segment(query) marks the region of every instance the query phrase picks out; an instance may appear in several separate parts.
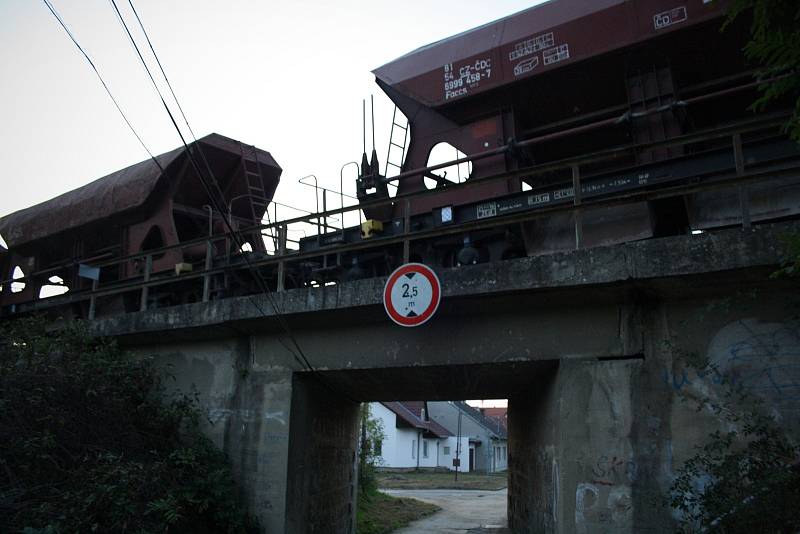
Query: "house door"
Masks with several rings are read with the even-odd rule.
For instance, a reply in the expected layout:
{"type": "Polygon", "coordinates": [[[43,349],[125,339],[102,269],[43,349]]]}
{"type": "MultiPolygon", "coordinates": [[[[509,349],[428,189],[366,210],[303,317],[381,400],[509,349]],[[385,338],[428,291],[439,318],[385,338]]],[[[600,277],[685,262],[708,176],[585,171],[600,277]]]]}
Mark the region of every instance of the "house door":
{"type": "Polygon", "coordinates": [[[475,449],[471,448],[469,450],[469,470],[470,472],[474,471],[474,455],[475,449]]]}

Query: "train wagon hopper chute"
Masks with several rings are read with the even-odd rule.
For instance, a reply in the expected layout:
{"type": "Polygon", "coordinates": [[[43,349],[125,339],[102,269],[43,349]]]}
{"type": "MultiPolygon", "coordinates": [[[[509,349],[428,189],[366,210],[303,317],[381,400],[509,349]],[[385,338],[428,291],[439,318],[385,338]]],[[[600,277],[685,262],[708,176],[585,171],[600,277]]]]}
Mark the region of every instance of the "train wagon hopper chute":
{"type": "MultiPolygon", "coordinates": [[[[409,121],[410,139],[399,179],[394,177],[398,195],[424,193],[428,154],[435,145],[450,143],[468,156],[473,166],[465,188],[439,182],[435,192],[413,201],[409,212],[423,224],[442,209],[470,218],[491,217],[516,204],[545,207],[556,202],[571,202],[574,175],[569,168],[528,175],[523,171],[617,150],[615,156],[580,164],[581,197],[597,199],[629,182],[642,190],[662,184],[690,183],[737,173],[730,139],[712,139],[714,133],[791,109],[784,101],[757,115],[749,107],[759,96],[751,67],[740,52],[750,33],[747,20],[738,20],[721,33],[727,2],[653,0],[645,2],[629,0],[554,0],[416,49],[374,70],[376,82],[409,121]],[[670,145],[670,141],[694,136],[695,141],[670,145]]],[[[599,246],[742,223],[739,193],[723,191],[681,196],[665,200],[644,200],[581,211],[581,246],[599,246]]],[[[575,214],[562,213],[539,217],[502,234],[464,235],[475,246],[504,251],[481,254],[486,259],[510,257],[507,251],[521,241],[528,255],[576,247],[575,214]]],[[[754,223],[800,215],[800,192],[796,176],[747,188],[754,223]]],[[[773,168],[782,157],[797,158],[797,149],[784,144],[785,137],[777,129],[742,135],[745,164],[753,168],[773,168]]],[[[405,216],[403,203],[394,203],[392,220],[405,216]]]]}
{"type": "MultiPolygon", "coordinates": [[[[92,288],[94,272],[102,283],[133,279],[169,272],[186,272],[192,263],[202,265],[207,249],[205,241],[181,247],[180,244],[225,232],[222,214],[214,208],[184,147],[156,156],[157,164],[149,159],[110,174],[79,188],[32,207],[15,212],[0,219],[0,232],[7,241],[8,251],[0,254],[0,279],[9,280],[16,265],[26,273],[25,290],[11,294],[10,284],[3,284],[0,301],[2,308],[38,298],[40,288],[57,275],[70,290],[92,288]],[[154,253],[118,263],[113,260],[150,252],[154,253]]],[[[280,180],[281,168],[268,152],[215,133],[205,136],[188,146],[207,181],[212,174],[219,188],[219,202],[224,204],[231,224],[238,229],[260,224],[280,180]]],[[[229,257],[236,254],[228,240],[214,240],[215,256],[229,257]]],[[[263,240],[258,232],[248,241],[254,253],[266,253],[263,240]]],[[[123,302],[115,302],[116,311],[123,311],[123,302]]]]}

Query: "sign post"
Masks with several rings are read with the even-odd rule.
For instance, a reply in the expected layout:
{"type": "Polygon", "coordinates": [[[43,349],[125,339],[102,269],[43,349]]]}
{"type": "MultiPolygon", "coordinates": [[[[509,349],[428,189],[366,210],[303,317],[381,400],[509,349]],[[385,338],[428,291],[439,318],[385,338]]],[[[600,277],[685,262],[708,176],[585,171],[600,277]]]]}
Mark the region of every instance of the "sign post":
{"type": "Polygon", "coordinates": [[[433,270],[423,264],[415,263],[409,263],[399,267],[389,276],[384,289],[384,306],[388,315],[396,324],[406,327],[414,327],[425,323],[431,318],[438,308],[441,296],[441,288],[438,278],[433,270]]]}

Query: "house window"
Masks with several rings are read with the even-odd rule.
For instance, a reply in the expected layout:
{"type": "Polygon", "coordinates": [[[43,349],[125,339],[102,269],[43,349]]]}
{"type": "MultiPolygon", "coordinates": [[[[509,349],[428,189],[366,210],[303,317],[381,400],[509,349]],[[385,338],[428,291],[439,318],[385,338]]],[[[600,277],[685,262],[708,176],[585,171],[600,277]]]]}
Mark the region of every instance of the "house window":
{"type": "Polygon", "coordinates": [[[428,442],[427,440],[423,440],[423,458],[428,458],[428,442]]]}
{"type": "Polygon", "coordinates": [[[450,448],[449,446],[445,446],[443,449],[443,454],[446,455],[450,455],[450,448]]]}
{"type": "Polygon", "coordinates": [[[415,458],[416,458],[416,449],[417,445],[416,444],[416,440],[412,440],[412,448],[411,455],[412,459],[415,458]]]}

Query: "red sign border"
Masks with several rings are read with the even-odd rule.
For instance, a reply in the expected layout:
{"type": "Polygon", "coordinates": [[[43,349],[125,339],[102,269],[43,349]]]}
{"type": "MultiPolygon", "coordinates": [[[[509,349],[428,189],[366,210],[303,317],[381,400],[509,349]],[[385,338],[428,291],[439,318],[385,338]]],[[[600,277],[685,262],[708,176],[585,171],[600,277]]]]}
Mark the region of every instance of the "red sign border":
{"type": "Polygon", "coordinates": [[[420,263],[407,263],[397,268],[388,278],[383,291],[383,301],[385,310],[391,319],[397,324],[404,327],[414,327],[423,324],[429,320],[437,310],[439,306],[441,298],[441,286],[438,278],[435,272],[429,267],[420,263]],[[409,318],[401,315],[391,306],[391,289],[398,278],[412,271],[425,276],[431,284],[433,294],[430,305],[422,313],[417,316],[409,318]]]}

